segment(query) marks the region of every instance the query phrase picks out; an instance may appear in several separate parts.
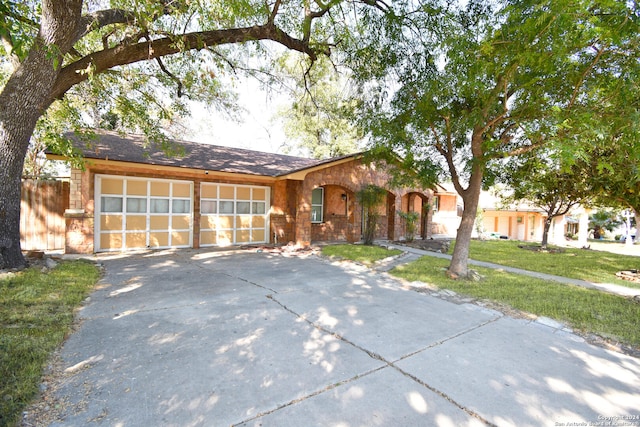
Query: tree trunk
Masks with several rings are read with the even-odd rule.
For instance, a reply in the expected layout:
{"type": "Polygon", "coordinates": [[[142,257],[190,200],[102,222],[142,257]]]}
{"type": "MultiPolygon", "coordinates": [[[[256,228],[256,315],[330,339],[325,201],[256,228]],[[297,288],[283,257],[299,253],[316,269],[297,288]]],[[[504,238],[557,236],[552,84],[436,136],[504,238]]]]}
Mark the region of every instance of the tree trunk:
{"type": "Polygon", "coordinates": [[[465,278],[469,276],[468,265],[469,254],[471,238],[475,223],[481,188],[483,172],[483,166],[478,165],[473,172],[471,176],[469,186],[462,196],[464,205],[463,213],[460,226],[457,232],[456,241],[452,258],[447,274],[450,278],[465,278]]]}
{"type": "Polygon", "coordinates": [[[553,218],[547,217],[544,222],[543,232],[541,245],[542,249],[547,249],[548,243],[548,235],[552,222],[553,218]]]}
{"type": "Polygon", "coordinates": [[[636,209],[637,208],[632,208],[635,219],[636,229],[635,239],[633,239],[633,244],[636,244],[640,238],[640,233],[639,235],[640,227],[640,210],[636,209]]]}
{"type": "Polygon", "coordinates": [[[50,93],[59,71],[55,64],[60,62],[60,58],[51,53],[57,51],[62,53],[69,49],[73,34],[80,16],[82,2],[78,0],[66,1],[43,1],[41,29],[28,55],[12,75],[0,94],[0,172],[0,268],[22,268],[26,263],[20,248],[20,208],[21,176],[30,139],[38,119],[49,105],[50,93]]]}

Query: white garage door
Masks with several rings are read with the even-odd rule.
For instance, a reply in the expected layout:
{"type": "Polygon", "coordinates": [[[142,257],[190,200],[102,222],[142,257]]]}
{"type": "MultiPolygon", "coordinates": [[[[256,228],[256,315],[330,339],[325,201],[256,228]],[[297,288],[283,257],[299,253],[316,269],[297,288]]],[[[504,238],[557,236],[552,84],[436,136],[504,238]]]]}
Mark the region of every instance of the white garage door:
{"type": "Polygon", "coordinates": [[[202,183],[200,195],[201,200],[200,235],[200,246],[222,246],[247,243],[266,243],[269,238],[268,212],[270,204],[270,188],[261,186],[234,185],[211,183],[202,183]]]}
{"type": "Polygon", "coordinates": [[[102,175],[97,175],[95,183],[95,205],[96,218],[95,243],[96,251],[118,251],[132,249],[153,248],[191,247],[193,240],[192,226],[193,198],[193,183],[189,181],[147,179],[102,175]]]}

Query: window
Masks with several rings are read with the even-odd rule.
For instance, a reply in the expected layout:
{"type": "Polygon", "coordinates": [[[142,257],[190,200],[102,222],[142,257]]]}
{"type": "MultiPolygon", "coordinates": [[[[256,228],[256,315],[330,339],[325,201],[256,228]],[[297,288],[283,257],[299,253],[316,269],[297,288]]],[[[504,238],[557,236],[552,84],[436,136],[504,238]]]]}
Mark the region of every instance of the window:
{"type": "Polygon", "coordinates": [[[219,213],[224,214],[233,214],[234,212],[234,202],[232,201],[220,201],[219,204],[219,213]]]}
{"type": "Polygon", "coordinates": [[[147,213],[147,198],[127,198],[126,205],[127,213],[147,213]]]}
{"type": "Polygon", "coordinates": [[[150,202],[150,212],[153,213],[168,213],[169,211],[169,199],[151,199],[150,202]]]}
{"type": "Polygon", "coordinates": [[[123,201],[122,197],[106,197],[101,197],[102,212],[107,213],[121,213],[123,210],[123,201]]]}
{"type": "Polygon", "coordinates": [[[250,214],[250,210],[251,204],[250,202],[236,202],[236,213],[239,214],[250,214]]]}
{"type": "Polygon", "coordinates": [[[190,200],[175,199],[173,200],[172,201],[172,213],[190,213],[190,200]]]}
{"type": "Polygon", "coordinates": [[[313,190],[312,193],[311,216],[311,223],[319,223],[323,222],[323,212],[324,188],[320,187],[313,190]]]}
{"type": "Polygon", "coordinates": [[[433,206],[433,211],[436,212],[439,210],[440,198],[440,196],[437,196],[433,197],[433,202],[432,200],[433,206]]]}
{"type": "Polygon", "coordinates": [[[217,201],[213,200],[201,200],[201,213],[204,214],[216,214],[217,212],[217,201]]]}
{"type": "Polygon", "coordinates": [[[253,202],[253,214],[265,214],[265,202],[253,202]]]}

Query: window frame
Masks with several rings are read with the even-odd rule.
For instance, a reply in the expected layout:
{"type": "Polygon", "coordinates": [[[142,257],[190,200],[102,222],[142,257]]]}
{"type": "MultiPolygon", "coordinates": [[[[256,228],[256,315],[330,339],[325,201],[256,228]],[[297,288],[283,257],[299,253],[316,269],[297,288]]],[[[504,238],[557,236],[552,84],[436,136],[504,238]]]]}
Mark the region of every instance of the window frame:
{"type": "Polygon", "coordinates": [[[313,189],[311,193],[311,224],[319,224],[324,222],[324,187],[318,187],[313,189]],[[313,202],[314,198],[314,192],[320,190],[321,195],[319,204],[313,202]],[[319,206],[320,219],[314,219],[314,212],[318,212],[316,211],[319,206]]]}

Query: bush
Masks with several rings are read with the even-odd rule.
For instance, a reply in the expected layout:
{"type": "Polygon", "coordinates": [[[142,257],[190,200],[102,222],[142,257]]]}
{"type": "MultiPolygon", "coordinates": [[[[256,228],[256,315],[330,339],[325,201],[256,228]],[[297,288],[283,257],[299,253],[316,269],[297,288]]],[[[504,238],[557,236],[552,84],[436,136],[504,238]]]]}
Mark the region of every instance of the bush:
{"type": "Polygon", "coordinates": [[[372,245],[374,239],[377,226],[377,220],[379,216],[377,211],[378,207],[382,204],[385,199],[387,192],[385,189],[374,185],[367,185],[356,193],[356,198],[363,208],[365,217],[363,235],[365,245],[372,245]]]}
{"type": "Polygon", "coordinates": [[[419,218],[419,212],[404,212],[398,211],[398,215],[404,220],[405,230],[405,238],[407,242],[411,242],[414,240],[417,228],[417,222],[419,218]]]}

